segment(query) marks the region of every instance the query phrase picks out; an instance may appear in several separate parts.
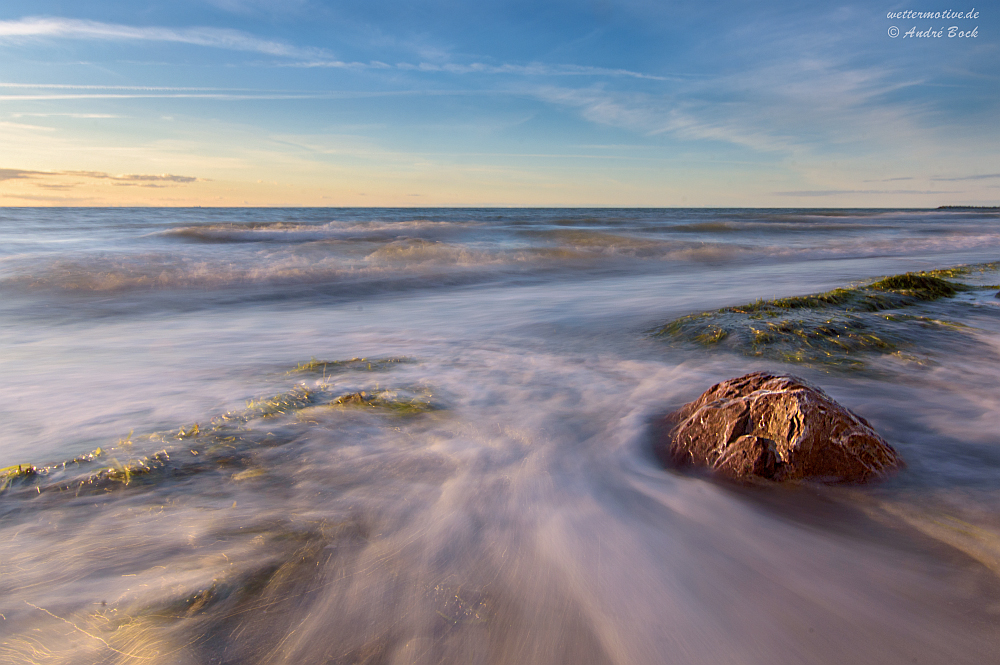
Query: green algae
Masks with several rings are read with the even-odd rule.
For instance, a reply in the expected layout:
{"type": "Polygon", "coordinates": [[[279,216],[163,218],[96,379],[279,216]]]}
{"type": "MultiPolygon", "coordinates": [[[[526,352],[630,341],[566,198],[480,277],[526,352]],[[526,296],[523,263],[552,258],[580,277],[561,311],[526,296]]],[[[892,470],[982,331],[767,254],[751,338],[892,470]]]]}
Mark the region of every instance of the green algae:
{"type": "Polygon", "coordinates": [[[314,403],[319,397],[319,391],[303,385],[298,385],[286,392],[256,400],[249,400],[245,411],[233,414],[226,414],[223,419],[246,421],[258,417],[270,417],[295,411],[314,403]]]}
{"type": "Polygon", "coordinates": [[[4,490],[12,484],[18,481],[32,478],[38,473],[38,469],[32,464],[19,464],[0,469],[0,491],[4,490]]]}
{"type": "Polygon", "coordinates": [[[867,289],[889,292],[926,301],[930,301],[953,296],[960,290],[968,290],[972,288],[962,283],[950,282],[940,277],[918,273],[907,273],[900,275],[890,276],[869,285],[867,289]]]}
{"type": "Polygon", "coordinates": [[[888,277],[865,286],[835,289],[824,293],[767,300],[760,300],[745,305],[723,308],[720,312],[756,315],[760,317],[777,316],[790,310],[807,310],[840,309],[846,312],[874,312],[911,306],[916,304],[953,296],[958,292],[973,289],[969,286],[922,273],[907,273],[907,274],[888,277]]]}
{"type": "Polygon", "coordinates": [[[374,392],[363,391],[341,395],[331,402],[330,406],[356,407],[382,409],[389,413],[400,415],[414,415],[437,410],[441,408],[431,400],[431,394],[407,396],[391,390],[383,390],[374,392]]]}
{"type": "Polygon", "coordinates": [[[76,489],[109,491],[118,485],[127,486],[134,482],[142,482],[154,479],[155,472],[165,469],[169,461],[169,454],[164,450],[122,463],[116,458],[110,458],[111,465],[89,476],[80,483],[76,489]]]}
{"type": "Polygon", "coordinates": [[[388,370],[401,363],[411,363],[415,360],[405,357],[365,358],[354,357],[348,360],[329,361],[312,358],[306,362],[300,363],[287,374],[299,374],[303,373],[320,374],[325,376],[343,372],[352,371],[375,372],[388,370]]]}
{"type": "Polygon", "coordinates": [[[710,348],[728,349],[748,356],[763,357],[784,362],[848,369],[864,369],[873,355],[895,354],[901,357],[914,358],[907,350],[919,347],[919,340],[929,331],[945,331],[962,334],[968,327],[942,318],[907,312],[912,308],[955,296],[960,292],[990,288],[952,281],[944,278],[998,270],[998,263],[888,276],[867,284],[836,289],[822,293],[766,300],[680,317],[651,331],[653,336],[710,348]]]}
{"type": "Polygon", "coordinates": [[[180,480],[195,474],[224,472],[229,480],[238,482],[266,476],[268,472],[254,461],[254,451],[289,444],[301,436],[303,423],[317,422],[309,417],[319,408],[325,415],[347,410],[360,410],[384,417],[413,417],[443,408],[426,388],[375,389],[345,392],[327,384],[312,387],[299,384],[284,392],[248,401],[245,409],[228,412],[214,418],[206,425],[195,423],[172,430],[134,437],[132,432],[107,448],[99,448],[69,460],[44,466],[21,464],[0,469],[0,493],[28,485],[33,493],[70,492],[75,496],[151,486],[168,479],[180,480]],[[136,456],[133,449],[138,445],[147,449],[154,444],[167,444],[162,449],[147,455],[136,456]],[[85,475],[72,477],[74,470],[83,471],[85,475]]]}

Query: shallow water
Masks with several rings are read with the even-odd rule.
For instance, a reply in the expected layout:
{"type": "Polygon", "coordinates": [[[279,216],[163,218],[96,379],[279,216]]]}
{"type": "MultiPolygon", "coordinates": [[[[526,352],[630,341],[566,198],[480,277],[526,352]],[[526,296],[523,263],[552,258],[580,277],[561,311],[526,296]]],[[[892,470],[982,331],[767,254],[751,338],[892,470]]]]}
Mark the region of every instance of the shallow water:
{"type": "MultiPolygon", "coordinates": [[[[866,369],[847,372],[667,344],[647,332],[672,317],[765,298],[815,292],[882,275],[998,260],[1000,216],[989,211],[747,210],[551,210],[1,209],[0,214],[0,466],[33,463],[47,472],[15,481],[0,494],[0,661],[33,663],[987,663],[1000,652],[1000,395],[1000,300],[985,288],[926,306],[925,315],[971,326],[946,344],[929,331],[909,353],[871,358],[866,369]],[[736,487],[662,470],[650,452],[651,421],[720,380],[763,368],[799,373],[872,422],[908,462],[905,470],[887,482],[867,487],[736,487]],[[362,357],[406,362],[322,366],[316,373],[290,371],[309,359],[336,361],[362,357]],[[361,391],[401,407],[330,405],[331,398],[361,391]]],[[[984,286],[1000,282],[994,271],[955,278],[984,286]]]]}

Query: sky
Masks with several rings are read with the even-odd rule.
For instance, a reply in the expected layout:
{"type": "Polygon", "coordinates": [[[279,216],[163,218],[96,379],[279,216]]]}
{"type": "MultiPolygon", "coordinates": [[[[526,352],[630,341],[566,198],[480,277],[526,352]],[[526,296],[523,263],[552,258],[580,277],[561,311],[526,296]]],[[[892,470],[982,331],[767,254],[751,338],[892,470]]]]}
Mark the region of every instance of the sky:
{"type": "Polygon", "coordinates": [[[0,206],[302,206],[923,207],[1000,204],[1000,5],[924,0],[900,2],[733,2],[649,0],[493,1],[176,0],[168,2],[34,0],[27,3],[0,1],[0,206]],[[925,19],[905,12],[943,13],[925,19]]]}

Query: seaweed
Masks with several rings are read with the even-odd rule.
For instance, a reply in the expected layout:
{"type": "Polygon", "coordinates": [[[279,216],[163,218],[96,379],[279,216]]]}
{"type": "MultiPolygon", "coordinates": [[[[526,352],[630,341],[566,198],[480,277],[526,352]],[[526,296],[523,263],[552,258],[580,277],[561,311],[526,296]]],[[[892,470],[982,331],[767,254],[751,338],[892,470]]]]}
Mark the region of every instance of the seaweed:
{"type": "Polygon", "coordinates": [[[959,291],[973,288],[964,284],[948,281],[939,277],[926,274],[914,273],[906,273],[901,275],[890,276],[870,284],[867,288],[880,291],[891,292],[925,301],[930,301],[945,297],[952,297],[959,291]]]}
{"type": "Polygon", "coordinates": [[[330,406],[351,406],[383,409],[390,413],[398,415],[412,415],[437,410],[441,407],[430,400],[430,392],[423,396],[401,397],[398,392],[389,390],[382,390],[377,392],[370,393],[363,391],[341,395],[331,402],[330,406]]]}
{"type": "Polygon", "coordinates": [[[32,464],[19,464],[0,469],[0,492],[17,481],[31,478],[38,474],[38,469],[32,464]]]}
{"type": "Polygon", "coordinates": [[[239,420],[244,422],[257,417],[269,417],[288,413],[308,406],[315,402],[320,396],[320,392],[300,384],[285,392],[266,398],[248,401],[246,410],[240,413],[223,415],[222,420],[239,420]]]}
{"type": "Polygon", "coordinates": [[[1000,269],[999,262],[890,276],[866,284],[841,288],[822,293],[759,301],[680,317],[650,331],[653,336],[710,348],[726,348],[748,356],[765,357],[789,363],[810,364],[843,369],[861,369],[867,367],[867,357],[876,354],[904,354],[927,329],[963,333],[968,327],[941,318],[897,311],[952,297],[961,292],[988,288],[952,281],[944,278],[1000,269]]]}
{"type": "Polygon", "coordinates": [[[341,372],[352,371],[364,371],[368,372],[388,370],[398,364],[415,362],[411,359],[406,357],[362,358],[357,357],[346,360],[331,361],[318,360],[314,357],[308,361],[300,363],[287,374],[306,373],[321,374],[325,376],[341,372]]]}
{"type": "Polygon", "coordinates": [[[426,388],[382,389],[338,392],[328,385],[310,387],[299,384],[284,392],[247,402],[246,408],[217,416],[206,426],[195,423],[164,432],[155,432],[133,440],[133,431],[107,448],[99,448],[69,460],[43,466],[21,464],[0,469],[0,493],[30,485],[32,494],[69,491],[74,496],[153,486],[168,478],[180,479],[205,472],[226,472],[230,480],[237,482],[265,476],[267,472],[254,462],[254,451],[291,444],[301,436],[303,423],[317,422],[309,418],[320,408],[325,414],[347,409],[359,409],[384,417],[411,417],[442,409],[440,404],[432,400],[433,393],[426,388]],[[151,454],[136,456],[133,450],[137,442],[168,445],[151,454]],[[297,416],[262,428],[257,425],[283,416],[297,416]],[[85,472],[73,478],[70,472],[75,468],[85,472]],[[86,469],[98,465],[95,470],[86,469]]]}

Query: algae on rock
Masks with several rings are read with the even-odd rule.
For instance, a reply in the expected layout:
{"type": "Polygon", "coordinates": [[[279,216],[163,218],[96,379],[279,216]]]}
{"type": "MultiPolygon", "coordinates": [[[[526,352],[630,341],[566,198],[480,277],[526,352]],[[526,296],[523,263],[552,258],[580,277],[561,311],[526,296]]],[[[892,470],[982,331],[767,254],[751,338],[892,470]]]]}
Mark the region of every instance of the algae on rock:
{"type": "Polygon", "coordinates": [[[680,317],[652,331],[653,336],[710,347],[725,348],[750,356],[765,357],[786,362],[812,364],[849,369],[864,368],[866,354],[900,353],[916,345],[916,340],[929,329],[959,331],[966,327],[937,317],[902,311],[955,295],[959,293],[984,288],[943,279],[948,277],[997,269],[995,263],[978,266],[962,266],[950,269],[890,276],[865,285],[836,289],[823,293],[766,300],[680,317]]]}
{"type": "Polygon", "coordinates": [[[326,375],[348,371],[384,371],[390,369],[397,364],[414,362],[410,358],[402,357],[370,358],[357,357],[347,360],[329,361],[312,358],[306,362],[300,363],[287,374],[302,373],[310,373],[326,375]]]}
{"type": "MultiPolygon", "coordinates": [[[[208,424],[194,423],[180,428],[133,438],[132,432],[111,445],[63,462],[41,466],[22,464],[0,469],[0,492],[28,490],[31,494],[69,491],[73,496],[153,485],[169,478],[179,480],[195,474],[224,472],[228,478],[239,481],[260,477],[266,474],[255,459],[256,451],[286,445],[298,439],[305,431],[303,427],[320,422],[313,417],[320,412],[330,415],[352,408],[369,412],[378,417],[412,417],[444,408],[434,398],[433,392],[424,387],[357,389],[346,391],[326,382],[313,386],[299,384],[273,396],[248,401],[245,409],[225,413],[214,418],[208,424]],[[154,446],[161,448],[144,456],[133,450],[137,444],[148,450],[154,446]]],[[[362,361],[356,358],[349,361],[336,361],[330,364],[351,367],[362,361]]],[[[370,363],[398,363],[406,359],[384,359],[370,363]]]]}

